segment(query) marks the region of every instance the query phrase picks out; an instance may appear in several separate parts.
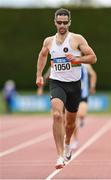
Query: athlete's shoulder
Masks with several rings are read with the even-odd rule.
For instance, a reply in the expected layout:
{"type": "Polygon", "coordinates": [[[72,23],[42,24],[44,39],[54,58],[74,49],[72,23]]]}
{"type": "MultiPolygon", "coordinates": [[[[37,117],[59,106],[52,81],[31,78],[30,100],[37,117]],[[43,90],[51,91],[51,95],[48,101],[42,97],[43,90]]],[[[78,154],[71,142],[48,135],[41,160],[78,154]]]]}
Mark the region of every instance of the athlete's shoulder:
{"type": "Polygon", "coordinates": [[[49,43],[53,40],[54,36],[48,36],[50,37],[46,37],[44,40],[45,43],[49,43]]]}
{"type": "Polygon", "coordinates": [[[75,33],[69,32],[71,33],[71,37],[78,40],[82,40],[86,38],[83,37],[83,35],[75,33]]]}
{"type": "Polygon", "coordinates": [[[43,43],[43,47],[48,49],[48,51],[49,51],[53,41],[54,36],[50,36],[45,38],[43,43]]]}

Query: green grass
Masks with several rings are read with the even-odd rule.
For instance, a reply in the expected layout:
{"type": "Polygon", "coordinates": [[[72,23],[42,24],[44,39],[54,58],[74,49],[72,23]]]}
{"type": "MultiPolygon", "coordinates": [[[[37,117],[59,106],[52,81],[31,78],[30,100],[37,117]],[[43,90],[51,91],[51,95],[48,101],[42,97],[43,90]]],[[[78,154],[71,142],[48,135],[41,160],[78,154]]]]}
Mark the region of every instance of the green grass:
{"type": "MultiPolygon", "coordinates": [[[[109,106],[107,110],[103,111],[99,112],[101,111],[97,112],[88,112],[91,113],[98,113],[96,114],[101,113],[103,113],[108,114],[106,113],[111,113],[111,92],[107,91],[109,92],[99,92],[96,94],[104,94],[108,96],[109,102],[109,106]]],[[[0,92],[0,114],[4,114],[6,111],[6,106],[4,100],[2,96],[2,92],[0,92]]],[[[22,91],[18,92],[21,94],[36,94],[36,92],[35,92],[31,91],[33,92],[25,91],[20,92],[22,91]]],[[[42,113],[40,112],[30,112],[31,115],[32,113],[35,114],[36,113],[40,114],[42,113]]],[[[43,113],[41,114],[47,114],[50,112],[45,112],[43,113]]],[[[19,114],[22,112],[17,113],[19,114]]]]}

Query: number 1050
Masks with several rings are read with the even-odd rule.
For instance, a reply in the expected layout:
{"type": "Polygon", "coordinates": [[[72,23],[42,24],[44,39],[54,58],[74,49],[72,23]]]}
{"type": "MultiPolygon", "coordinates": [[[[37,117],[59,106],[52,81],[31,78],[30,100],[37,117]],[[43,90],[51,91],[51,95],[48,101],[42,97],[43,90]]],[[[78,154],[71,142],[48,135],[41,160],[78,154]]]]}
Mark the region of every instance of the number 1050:
{"type": "Polygon", "coordinates": [[[71,64],[69,63],[58,63],[54,64],[55,71],[61,71],[70,70],[71,66],[71,64]]]}

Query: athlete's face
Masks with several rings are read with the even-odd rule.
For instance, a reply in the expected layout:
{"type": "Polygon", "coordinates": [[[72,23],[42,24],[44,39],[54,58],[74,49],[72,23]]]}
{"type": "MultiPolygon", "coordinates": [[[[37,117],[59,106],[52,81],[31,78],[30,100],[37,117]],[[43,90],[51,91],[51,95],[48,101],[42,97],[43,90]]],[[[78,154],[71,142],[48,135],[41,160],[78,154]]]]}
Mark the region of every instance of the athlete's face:
{"type": "Polygon", "coordinates": [[[62,35],[64,35],[67,31],[69,27],[71,22],[70,21],[68,18],[68,16],[60,15],[62,16],[58,15],[55,20],[55,24],[57,28],[57,31],[62,35]]]}

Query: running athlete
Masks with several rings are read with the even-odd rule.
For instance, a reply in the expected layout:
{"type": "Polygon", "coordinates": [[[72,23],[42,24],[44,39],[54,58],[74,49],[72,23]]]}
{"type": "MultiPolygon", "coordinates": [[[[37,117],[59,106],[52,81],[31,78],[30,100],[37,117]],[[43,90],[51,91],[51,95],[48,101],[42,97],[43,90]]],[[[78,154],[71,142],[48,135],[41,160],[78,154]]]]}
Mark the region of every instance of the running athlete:
{"type": "MultiPolygon", "coordinates": [[[[78,121],[79,119],[80,120],[80,124],[79,126],[82,127],[84,126],[84,121],[87,114],[88,106],[88,98],[89,94],[93,95],[95,93],[95,89],[96,85],[97,77],[96,73],[92,66],[88,64],[82,64],[82,68],[81,83],[81,97],[78,111],[77,115],[78,121]]],[[[78,122],[77,120],[77,124],[74,132],[74,137],[73,141],[71,145],[71,149],[74,150],[78,147],[78,140],[77,136],[78,132],[78,122]]]]}
{"type": "Polygon", "coordinates": [[[57,33],[53,36],[48,37],[44,40],[43,45],[38,57],[37,68],[37,75],[36,84],[39,86],[43,86],[44,83],[42,73],[46,63],[49,52],[51,56],[51,62],[50,83],[51,105],[51,109],[53,120],[53,134],[56,146],[58,157],[55,167],[56,169],[63,168],[65,164],[65,160],[69,160],[71,157],[70,140],[73,133],[75,127],[76,117],[80,99],[81,89],[80,81],[81,77],[81,63],[90,64],[96,63],[96,56],[94,52],[82,35],[76,34],[68,31],[71,24],[71,17],[70,12],[66,9],[60,9],[55,12],[54,22],[57,29],[57,33]],[[63,111],[64,105],[66,110],[65,116],[66,114],[66,124],[65,131],[66,135],[65,140],[65,146],[64,143],[64,132],[63,134],[64,128],[63,111]]]}
{"type": "Polygon", "coordinates": [[[82,70],[81,85],[81,96],[80,103],[79,107],[78,116],[80,120],[80,126],[82,127],[84,124],[84,119],[87,113],[88,103],[87,105],[88,99],[89,94],[93,95],[95,92],[96,83],[97,77],[96,73],[91,65],[87,64],[83,64],[82,67],[83,67],[82,70]]]}

